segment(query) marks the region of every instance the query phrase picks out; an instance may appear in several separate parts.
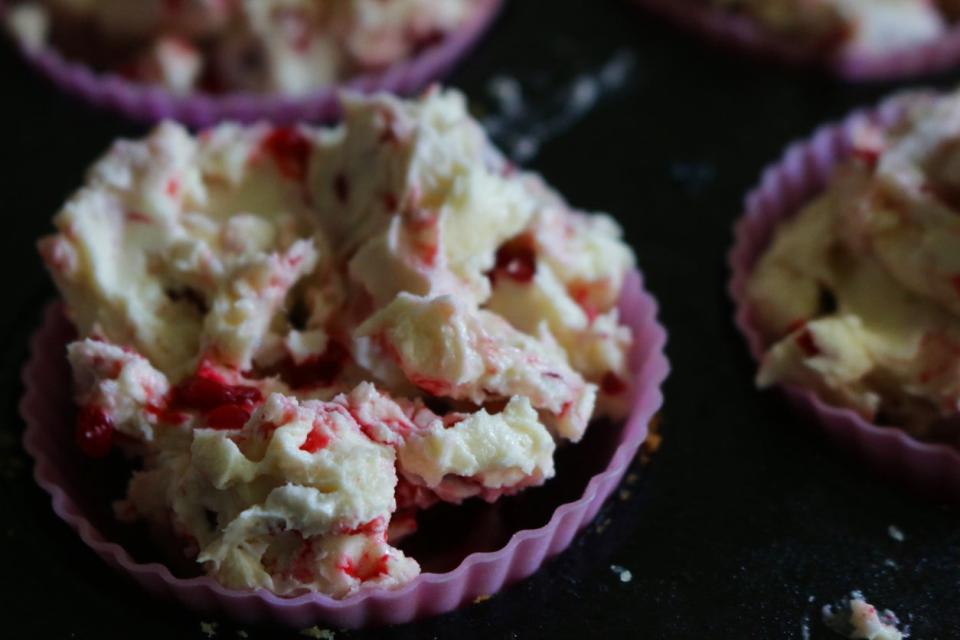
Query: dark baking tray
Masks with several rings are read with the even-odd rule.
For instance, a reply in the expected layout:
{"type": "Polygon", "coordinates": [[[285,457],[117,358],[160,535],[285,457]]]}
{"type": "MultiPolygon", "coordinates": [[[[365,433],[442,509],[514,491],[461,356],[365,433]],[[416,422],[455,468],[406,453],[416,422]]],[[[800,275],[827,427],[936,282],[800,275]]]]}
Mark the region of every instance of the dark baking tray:
{"type": "MultiPolygon", "coordinates": [[[[631,65],[628,81],[543,146],[529,163],[579,207],[612,212],[622,223],[652,289],[660,299],[674,369],[663,414],[664,445],[649,465],[635,468],[641,479],[610,500],[595,523],[565,552],[532,577],[482,603],[411,625],[362,633],[336,631],[336,638],[580,638],[584,637],[782,639],[833,638],[820,621],[820,607],[861,588],[875,604],[896,610],[917,639],[960,638],[960,531],[957,508],[929,502],[875,476],[806,427],[777,395],[754,391],[752,363],[731,322],[724,258],[744,193],[790,141],[903,85],[847,86],[813,72],[779,68],[714,50],[617,0],[512,0],[489,37],[449,80],[468,94],[480,114],[494,110],[489,84],[498,74],[520,80],[538,109],[513,125],[526,130],[550,119],[563,104],[557,98],[575,77],[614,61],[631,65]],[[628,568],[633,579],[623,583],[610,565],[628,568]],[[903,542],[888,535],[891,524],[905,532],[903,542]]],[[[0,53],[0,76],[7,87],[2,96],[2,214],[7,230],[0,234],[0,259],[3,265],[2,364],[3,421],[0,427],[0,562],[4,584],[1,610],[7,638],[204,638],[199,617],[147,596],[102,563],[51,511],[49,497],[34,485],[19,439],[22,428],[16,409],[27,339],[54,291],[35,254],[34,241],[50,229],[50,217],[81,180],[85,168],[116,136],[141,134],[145,128],[74,103],[28,72],[7,46],[0,53]]],[[[218,638],[304,637],[272,629],[215,621],[218,638]]],[[[913,86],[951,86],[956,74],[914,81],[913,86]]]]}

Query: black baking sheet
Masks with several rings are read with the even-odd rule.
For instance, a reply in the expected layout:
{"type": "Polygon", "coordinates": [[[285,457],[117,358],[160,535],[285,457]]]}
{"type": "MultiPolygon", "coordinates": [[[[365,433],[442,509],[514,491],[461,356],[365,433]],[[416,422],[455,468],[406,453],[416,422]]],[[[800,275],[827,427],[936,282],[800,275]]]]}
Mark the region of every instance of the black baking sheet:
{"type": "MultiPolygon", "coordinates": [[[[449,79],[496,128],[498,139],[581,208],[608,211],[619,219],[661,306],[674,371],[666,387],[662,448],[649,466],[635,466],[640,479],[612,497],[594,524],[564,553],[532,577],[482,603],[412,625],[363,633],[336,631],[336,638],[675,638],[792,639],[833,637],[820,622],[821,607],[858,588],[879,606],[893,608],[919,639],[960,638],[960,533],[956,509],[926,501],[874,476],[807,428],[776,394],[758,394],[751,385],[753,366],[731,320],[724,261],[744,193],[791,140],[907,84],[846,86],[813,72],[782,69],[717,51],[616,0],[512,0],[488,38],[449,79]],[[507,94],[519,82],[529,108],[512,116],[507,94]],[[590,110],[571,109],[571,90],[583,106],[598,98],[590,110]],[[633,578],[625,583],[611,565],[628,569],[633,578]],[[903,530],[902,542],[889,535],[891,525],[903,530]]],[[[76,104],[27,71],[8,46],[0,52],[2,152],[0,259],[3,263],[2,360],[3,421],[0,430],[0,558],[5,638],[204,638],[206,630],[221,638],[304,637],[294,633],[205,619],[149,597],[103,564],[50,510],[49,497],[32,483],[30,462],[19,446],[19,372],[42,307],[54,294],[33,246],[66,196],[80,184],[86,166],[117,136],[142,134],[144,128],[76,104]]],[[[960,73],[915,81],[913,86],[952,86],[960,73]]]]}

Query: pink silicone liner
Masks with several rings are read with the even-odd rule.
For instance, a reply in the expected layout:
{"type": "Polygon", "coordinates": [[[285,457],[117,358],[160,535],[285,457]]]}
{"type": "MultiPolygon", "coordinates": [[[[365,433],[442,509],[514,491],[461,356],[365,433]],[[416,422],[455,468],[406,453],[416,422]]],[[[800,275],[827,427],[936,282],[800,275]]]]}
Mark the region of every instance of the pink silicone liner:
{"type": "Polygon", "coordinates": [[[767,30],[748,17],[733,14],[694,0],[631,0],[637,4],[662,16],[677,26],[697,33],[716,44],[795,66],[821,66],[840,78],[854,82],[889,81],[938,72],[960,65],[960,25],[952,27],[943,37],[929,43],[880,55],[845,53],[825,58],[807,49],[803,49],[767,30]]]}
{"type": "MultiPolygon", "coordinates": [[[[888,127],[900,120],[909,106],[936,97],[933,93],[914,92],[893,96],[874,109],[855,112],[841,123],[821,127],[809,140],[791,145],[780,160],[764,171],[759,185],[746,198],[745,213],[735,225],[733,246],[728,255],[731,278],[728,290],[736,306],[735,323],[745,337],[754,359],[759,362],[767,347],[755,324],[746,289],[753,267],[770,242],[778,224],[791,217],[823,190],[836,166],[850,156],[852,133],[867,123],[888,127]]],[[[787,385],[783,390],[791,403],[813,418],[812,423],[819,426],[829,438],[855,454],[881,474],[906,483],[916,490],[933,497],[954,500],[960,499],[960,452],[948,446],[918,441],[896,426],[879,426],[869,422],[850,409],[828,405],[810,390],[787,385]]]]}
{"type": "MultiPolygon", "coordinates": [[[[476,0],[474,15],[461,27],[436,44],[425,49],[413,58],[399,62],[384,71],[357,76],[339,85],[323,88],[309,95],[298,97],[240,92],[217,96],[201,93],[183,96],[173,94],[163,88],[130,81],[115,74],[97,72],[79,62],[66,59],[52,48],[32,51],[21,46],[20,51],[26,60],[62,90],[96,107],[116,111],[134,120],[152,123],[164,119],[174,119],[199,129],[225,120],[248,122],[267,120],[278,123],[301,121],[330,121],[339,115],[338,93],[343,89],[368,93],[384,91],[405,95],[413,94],[444,75],[469,51],[494,20],[504,0],[476,0]]],[[[0,0],[0,12],[4,12],[4,2],[0,0]]]]}
{"type": "Polygon", "coordinates": [[[300,628],[320,623],[350,628],[372,625],[405,623],[420,617],[445,613],[481,595],[490,594],[535,572],[546,560],[566,549],[575,535],[591,521],[624,474],[647,435],[648,423],[663,403],[661,388],[670,368],[664,352],[667,334],[657,320],[658,304],[644,289],[641,274],[634,270],[626,280],[619,307],[624,323],[631,327],[636,338],[628,360],[636,381],[632,410],[622,430],[621,440],[605,471],[591,478],[581,498],[558,507],[545,527],[516,532],[502,550],[468,555],[455,570],[440,574],[423,574],[399,590],[368,589],[340,601],[316,593],[285,599],[263,590],[248,592],[226,589],[208,577],[176,578],[165,565],[136,563],[124,548],[104,538],[63,488],[65,479],[61,468],[73,454],[63,452],[71,443],[62,443],[63,407],[70,407],[70,385],[50,384],[65,377],[64,347],[73,332],[59,303],[51,304],[46,310],[42,326],[32,338],[31,355],[22,373],[25,392],[19,407],[27,426],[23,438],[24,446],[35,460],[34,475],[37,483],[51,495],[54,512],[76,530],[83,541],[108,563],[128,574],[151,594],[172,599],[203,614],[226,616],[247,623],[269,621],[300,628]]]}

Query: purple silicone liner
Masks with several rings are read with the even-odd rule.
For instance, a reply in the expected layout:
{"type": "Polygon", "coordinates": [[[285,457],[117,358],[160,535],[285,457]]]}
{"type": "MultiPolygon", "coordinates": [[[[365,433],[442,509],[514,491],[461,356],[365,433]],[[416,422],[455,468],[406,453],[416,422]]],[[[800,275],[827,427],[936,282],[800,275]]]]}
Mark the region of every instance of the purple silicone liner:
{"type": "Polygon", "coordinates": [[[64,347],[73,332],[60,303],[52,303],[46,310],[42,326],[32,337],[31,355],[22,373],[25,392],[19,407],[27,426],[23,438],[24,446],[35,460],[34,475],[37,483],[51,495],[54,512],[76,530],[83,541],[110,565],[128,574],[151,594],[171,599],[204,614],[229,617],[244,623],[271,621],[299,629],[319,623],[348,628],[408,622],[421,617],[445,613],[482,595],[491,594],[534,573],[545,561],[563,551],[595,515],[621,479],[647,435],[648,424],[663,402],[661,387],[670,369],[664,350],[668,334],[657,320],[658,304],[644,289],[641,274],[636,270],[627,277],[619,306],[624,323],[632,328],[635,338],[628,360],[636,381],[631,412],[622,430],[621,440],[606,469],[590,479],[581,498],[558,507],[545,527],[516,532],[499,551],[469,554],[454,571],[440,574],[425,573],[398,590],[368,589],[340,601],[317,593],[286,599],[263,590],[249,592],[226,589],[209,577],[177,578],[162,564],[136,562],[125,549],[103,537],[64,488],[65,475],[60,466],[71,462],[71,454],[64,454],[64,442],[54,434],[63,432],[64,408],[71,406],[70,384],[50,384],[65,377],[64,347]]]}
{"type": "MultiPolygon", "coordinates": [[[[383,91],[404,95],[412,94],[444,76],[471,49],[494,20],[503,4],[503,0],[477,0],[474,14],[463,26],[410,59],[398,62],[384,71],[360,75],[338,85],[322,88],[309,95],[298,97],[240,92],[217,96],[205,94],[178,96],[160,87],[129,81],[115,74],[97,72],[79,62],[66,59],[51,47],[33,51],[20,46],[21,53],[28,62],[61,89],[95,107],[113,110],[131,119],[150,123],[165,119],[173,119],[198,128],[206,127],[225,120],[244,122],[267,120],[277,123],[287,123],[299,121],[330,121],[339,115],[338,93],[343,89],[367,93],[383,91]]],[[[0,0],[0,14],[5,9],[0,0]]]]}
{"type": "Polygon", "coordinates": [[[786,64],[796,66],[821,66],[840,78],[855,82],[890,81],[940,72],[960,65],[960,25],[953,27],[942,37],[932,42],[882,55],[869,55],[853,53],[843,53],[826,58],[799,47],[765,29],[750,18],[725,12],[695,0],[631,0],[637,4],[663,17],[678,27],[697,33],[716,44],[767,59],[771,58],[786,64]]]}
{"type": "MultiPolygon", "coordinates": [[[[935,98],[935,93],[913,92],[893,96],[874,109],[856,112],[840,123],[821,127],[809,140],[791,145],[780,160],[764,171],[759,185],[746,198],[744,214],[735,225],[733,246],[728,255],[731,278],[728,290],[736,306],[735,323],[745,337],[753,357],[758,363],[766,350],[765,340],[757,329],[746,291],[748,281],[756,261],[769,245],[778,224],[791,217],[823,190],[835,168],[850,155],[853,132],[867,123],[889,128],[900,120],[910,106],[935,98]]],[[[901,482],[926,495],[940,499],[960,500],[960,451],[945,445],[918,441],[896,426],[879,426],[868,421],[850,409],[827,405],[812,391],[794,386],[784,386],[783,390],[790,403],[814,419],[810,422],[818,426],[829,438],[856,455],[879,473],[901,482]]]]}

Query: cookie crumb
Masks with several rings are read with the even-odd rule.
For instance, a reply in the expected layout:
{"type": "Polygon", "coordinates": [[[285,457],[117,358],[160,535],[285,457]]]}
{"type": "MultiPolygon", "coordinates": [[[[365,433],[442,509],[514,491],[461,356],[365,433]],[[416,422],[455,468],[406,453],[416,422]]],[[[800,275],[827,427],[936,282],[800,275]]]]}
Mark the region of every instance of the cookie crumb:
{"type": "Polygon", "coordinates": [[[492,596],[489,594],[482,594],[478,596],[473,600],[474,605],[475,604],[479,604],[487,601],[491,599],[492,596]]]}
{"type": "Polygon", "coordinates": [[[651,420],[648,426],[648,435],[641,447],[640,456],[640,461],[641,465],[645,465],[649,463],[653,456],[659,449],[662,443],[662,437],[659,432],[661,421],[661,417],[658,413],[651,420]]]}
{"type": "Polygon", "coordinates": [[[607,518],[602,521],[596,526],[596,532],[599,534],[603,533],[607,527],[611,524],[611,519],[607,518]]]}
{"type": "Polygon", "coordinates": [[[334,632],[327,629],[322,629],[316,626],[310,628],[301,630],[300,635],[317,640],[334,640],[335,636],[334,632]]]}
{"type": "Polygon", "coordinates": [[[214,622],[208,622],[200,621],[200,628],[201,632],[208,638],[213,638],[217,636],[218,623],[214,622]]]}
{"type": "Polygon", "coordinates": [[[825,625],[836,633],[851,639],[882,640],[902,640],[909,635],[907,630],[901,631],[898,627],[900,622],[895,613],[889,610],[880,610],[866,601],[862,593],[854,590],[849,597],[834,605],[825,605],[822,610],[822,618],[825,625]]]}
{"type": "Polygon", "coordinates": [[[619,498],[621,501],[625,501],[629,500],[632,495],[632,491],[625,489],[621,489],[619,492],[619,498]]]}
{"type": "Polygon", "coordinates": [[[627,485],[632,485],[637,483],[639,479],[639,474],[632,472],[627,474],[625,481],[627,485]]]}
{"type": "Polygon", "coordinates": [[[621,566],[617,565],[611,565],[611,569],[614,573],[618,574],[619,578],[622,583],[629,583],[632,579],[632,572],[625,568],[621,566]]]}
{"type": "Polygon", "coordinates": [[[888,535],[893,539],[898,542],[903,542],[905,539],[905,535],[902,530],[898,527],[894,525],[890,525],[888,528],[888,535]]]}

